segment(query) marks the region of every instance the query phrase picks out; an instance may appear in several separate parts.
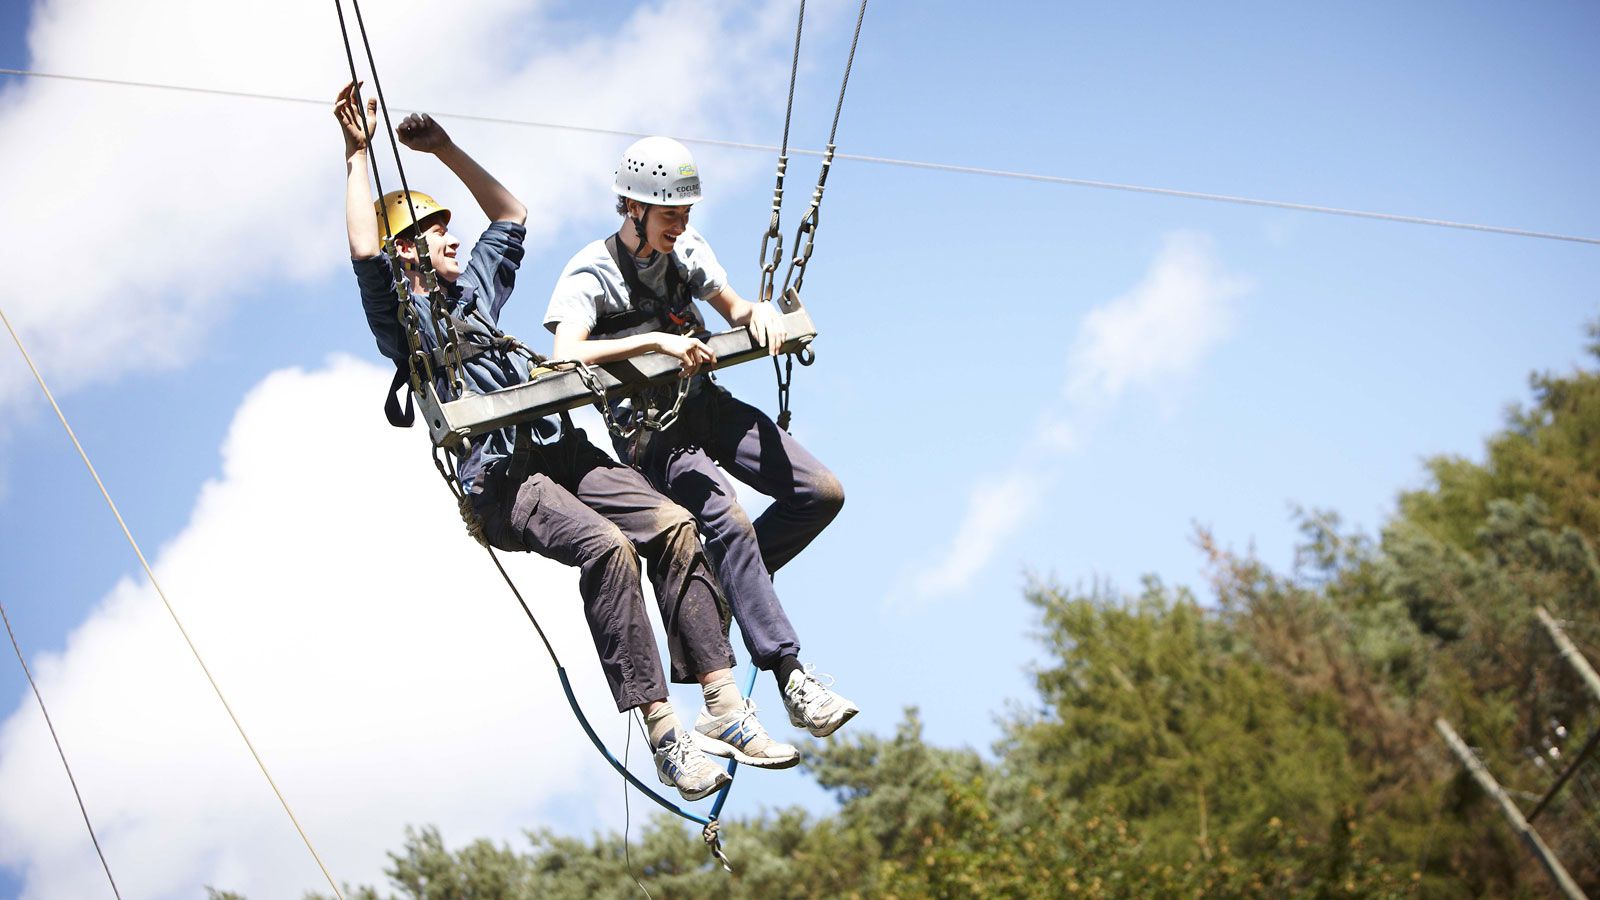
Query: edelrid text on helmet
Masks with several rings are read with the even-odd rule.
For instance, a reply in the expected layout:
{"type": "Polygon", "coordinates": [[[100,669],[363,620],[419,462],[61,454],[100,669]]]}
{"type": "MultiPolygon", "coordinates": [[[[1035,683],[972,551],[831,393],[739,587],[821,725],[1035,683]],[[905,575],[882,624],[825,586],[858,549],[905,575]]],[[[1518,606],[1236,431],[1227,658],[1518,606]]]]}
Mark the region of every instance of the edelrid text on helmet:
{"type": "Polygon", "coordinates": [[[375,213],[379,230],[385,239],[404,235],[414,224],[442,215],[442,224],[448,224],[451,212],[429,195],[416,191],[410,191],[411,202],[407,203],[405,191],[398,190],[387,193],[375,203],[375,213]],[[413,207],[415,211],[415,219],[411,218],[413,207]]]}
{"type": "Polygon", "coordinates": [[[654,205],[675,206],[692,205],[701,198],[701,185],[696,164],[688,149],[676,140],[659,135],[638,140],[624,152],[615,175],[614,192],[623,197],[654,205]]]}

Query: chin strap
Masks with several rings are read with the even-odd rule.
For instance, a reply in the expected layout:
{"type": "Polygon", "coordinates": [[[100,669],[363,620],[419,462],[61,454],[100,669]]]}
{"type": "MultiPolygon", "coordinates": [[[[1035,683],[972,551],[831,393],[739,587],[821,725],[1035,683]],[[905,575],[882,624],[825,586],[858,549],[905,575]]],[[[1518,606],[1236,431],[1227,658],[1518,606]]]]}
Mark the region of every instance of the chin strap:
{"type": "Polygon", "coordinates": [[[635,231],[639,247],[644,248],[648,246],[646,236],[646,228],[645,221],[649,214],[651,207],[648,205],[644,205],[644,213],[640,216],[630,216],[635,226],[635,231]]]}

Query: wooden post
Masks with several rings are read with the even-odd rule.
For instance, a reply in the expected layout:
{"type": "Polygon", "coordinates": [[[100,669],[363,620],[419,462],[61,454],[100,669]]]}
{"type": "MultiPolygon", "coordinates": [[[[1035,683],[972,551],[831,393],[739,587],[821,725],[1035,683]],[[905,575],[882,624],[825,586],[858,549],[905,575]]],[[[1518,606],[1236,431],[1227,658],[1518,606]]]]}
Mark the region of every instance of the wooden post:
{"type": "Polygon", "coordinates": [[[1515,832],[1523,839],[1545,867],[1564,896],[1570,900],[1586,900],[1586,896],[1550,849],[1527,822],[1520,811],[1472,751],[1443,717],[1435,720],[1435,726],[1461,764],[1465,766],[1484,791],[1497,802],[1515,832]]]}
{"type": "Polygon", "coordinates": [[[1537,618],[1547,631],[1563,657],[1579,675],[1596,701],[1600,703],[1600,677],[1584,656],[1579,651],[1556,622],[1543,607],[1536,607],[1535,612],[1537,618]]]}

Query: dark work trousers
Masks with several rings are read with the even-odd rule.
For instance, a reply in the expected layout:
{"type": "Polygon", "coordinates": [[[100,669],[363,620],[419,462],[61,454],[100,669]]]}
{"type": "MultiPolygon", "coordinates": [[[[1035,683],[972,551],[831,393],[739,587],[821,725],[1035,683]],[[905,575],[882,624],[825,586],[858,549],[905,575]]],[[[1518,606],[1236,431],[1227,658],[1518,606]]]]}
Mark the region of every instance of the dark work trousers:
{"type": "Polygon", "coordinates": [[[638,557],[644,557],[666,632],[674,683],[694,683],[696,676],[735,664],[727,634],[726,605],[701,547],[691,515],[653,489],[639,473],[610,459],[576,429],[554,445],[533,447],[528,476],[518,485],[505,476],[509,460],[502,460],[486,473],[484,490],[473,499],[491,545],[503,550],[527,550],[580,569],[580,594],[601,665],[620,712],[667,697],[661,662],[644,603],[638,557]]]}
{"type": "MultiPolygon", "coordinates": [[[[801,645],[773,587],[772,574],[802,551],[836,517],[845,499],[839,479],[760,410],[735,398],[721,386],[708,382],[686,399],[678,421],[665,432],[649,435],[635,461],[656,488],[690,511],[699,523],[706,550],[729,601],[752,659],[762,669],[772,669],[783,655],[797,655],[801,645]],[[774,501],[752,524],[719,466],[728,473],[774,501]]],[[[617,441],[619,455],[628,460],[632,449],[617,441]]]]}

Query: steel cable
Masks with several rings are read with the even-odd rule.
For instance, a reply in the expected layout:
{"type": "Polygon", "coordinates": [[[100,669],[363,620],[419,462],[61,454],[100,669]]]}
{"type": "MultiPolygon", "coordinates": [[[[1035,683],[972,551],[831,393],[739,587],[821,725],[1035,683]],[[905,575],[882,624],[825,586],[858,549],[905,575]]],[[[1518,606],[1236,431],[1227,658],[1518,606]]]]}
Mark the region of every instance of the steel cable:
{"type": "MultiPolygon", "coordinates": [[[[1428,217],[1198,191],[1050,175],[966,165],[868,155],[840,153],[834,159],[897,167],[1144,194],[1375,220],[1600,246],[1600,237],[1593,237],[1428,217]]],[[[61,80],[319,106],[326,106],[326,100],[258,93],[0,68],[0,75],[61,80]]],[[[646,132],[611,129],[574,124],[446,112],[438,114],[463,121],[547,129],[587,134],[635,138],[649,136],[646,132]]],[[[684,143],[769,153],[779,151],[778,146],[702,137],[680,137],[684,143]]],[[[822,157],[826,152],[794,147],[789,154],[822,157]]],[[[416,111],[397,107],[398,112],[416,111]]]]}
{"type": "Polygon", "coordinates": [[[36,698],[67,775],[94,847],[106,874],[114,895],[121,900],[121,896],[88,814],[86,806],[43,698],[27,664],[5,610],[4,604],[0,601],[0,617],[27,680],[36,698]]]}

